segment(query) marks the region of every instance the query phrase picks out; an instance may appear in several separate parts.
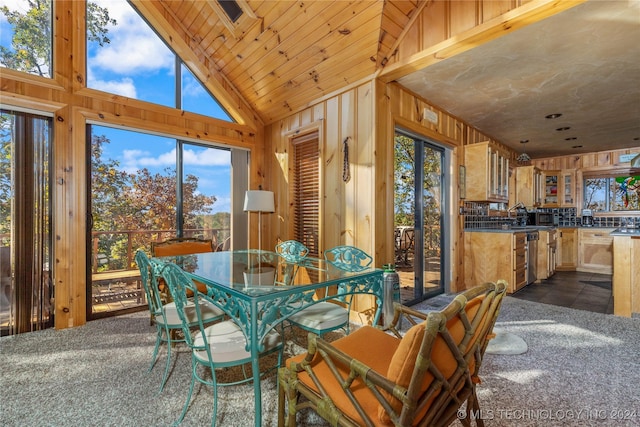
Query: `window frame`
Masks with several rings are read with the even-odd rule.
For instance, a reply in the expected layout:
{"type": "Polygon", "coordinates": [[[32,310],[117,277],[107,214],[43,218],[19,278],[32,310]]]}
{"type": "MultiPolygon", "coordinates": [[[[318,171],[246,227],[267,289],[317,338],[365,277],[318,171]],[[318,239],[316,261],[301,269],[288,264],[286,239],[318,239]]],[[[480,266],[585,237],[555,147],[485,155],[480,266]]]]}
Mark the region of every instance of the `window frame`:
{"type": "Polygon", "coordinates": [[[290,137],[292,159],[290,186],[291,209],[290,216],[292,220],[290,232],[293,239],[297,240],[308,247],[310,256],[317,257],[321,255],[323,246],[321,241],[322,231],[321,214],[322,208],[321,167],[321,132],[317,129],[313,129],[308,132],[290,137]],[[310,175],[315,174],[315,181],[313,190],[307,187],[300,189],[301,184],[299,172],[304,170],[306,177],[305,182],[308,183],[314,179],[310,175]],[[317,198],[313,200],[305,199],[305,206],[301,206],[301,193],[307,194],[311,191],[316,192],[317,198]],[[307,222],[308,211],[316,212],[315,219],[311,218],[307,222]],[[315,236],[306,233],[311,227],[317,231],[315,236]],[[309,165],[315,165],[315,170],[310,170],[309,165]]]}

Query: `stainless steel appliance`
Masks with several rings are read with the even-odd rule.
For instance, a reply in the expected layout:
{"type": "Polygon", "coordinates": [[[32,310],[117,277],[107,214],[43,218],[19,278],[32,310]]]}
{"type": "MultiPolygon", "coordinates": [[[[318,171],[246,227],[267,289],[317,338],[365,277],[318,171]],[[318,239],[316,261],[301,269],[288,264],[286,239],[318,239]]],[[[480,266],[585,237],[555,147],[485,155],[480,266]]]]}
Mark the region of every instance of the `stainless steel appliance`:
{"type": "Polygon", "coordinates": [[[559,217],[558,213],[546,212],[539,212],[528,212],[528,225],[543,226],[557,226],[559,221],[559,217]]]}
{"type": "Polygon", "coordinates": [[[593,226],[593,214],[591,209],[583,209],[582,212],[582,226],[589,227],[593,226]]]}
{"type": "Polygon", "coordinates": [[[537,278],[537,258],[539,234],[538,231],[527,231],[527,242],[526,246],[527,256],[527,284],[535,282],[537,278]]]}

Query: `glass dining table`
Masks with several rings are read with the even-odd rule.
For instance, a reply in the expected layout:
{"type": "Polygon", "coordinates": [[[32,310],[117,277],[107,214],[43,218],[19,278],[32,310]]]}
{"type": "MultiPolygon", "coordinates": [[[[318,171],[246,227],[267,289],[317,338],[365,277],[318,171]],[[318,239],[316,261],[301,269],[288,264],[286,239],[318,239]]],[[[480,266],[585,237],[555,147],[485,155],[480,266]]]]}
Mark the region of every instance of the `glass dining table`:
{"type": "Polygon", "coordinates": [[[368,294],[375,297],[376,308],[372,324],[378,324],[382,305],[383,291],[383,269],[365,267],[356,272],[340,270],[324,259],[307,257],[296,263],[288,263],[275,252],[254,250],[238,250],[154,258],[163,262],[177,263],[193,280],[206,284],[207,293],[205,297],[220,308],[239,325],[247,339],[247,346],[252,355],[252,366],[255,401],[255,426],[261,426],[262,404],[258,355],[263,348],[262,342],[267,333],[295,313],[318,302],[334,299],[337,295],[327,295],[325,290],[340,286],[340,297],[359,294],[368,294]]]}

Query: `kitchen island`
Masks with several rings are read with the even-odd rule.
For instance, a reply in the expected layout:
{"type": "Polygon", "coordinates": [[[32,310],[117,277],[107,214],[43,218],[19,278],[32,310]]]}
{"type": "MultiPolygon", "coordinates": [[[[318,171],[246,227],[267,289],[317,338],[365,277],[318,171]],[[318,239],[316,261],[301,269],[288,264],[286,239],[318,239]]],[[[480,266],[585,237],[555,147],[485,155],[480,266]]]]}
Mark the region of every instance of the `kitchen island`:
{"type": "Polygon", "coordinates": [[[640,228],[619,228],[610,233],[613,238],[613,275],[612,282],[614,306],[614,314],[619,316],[630,317],[640,317],[640,228]]]}

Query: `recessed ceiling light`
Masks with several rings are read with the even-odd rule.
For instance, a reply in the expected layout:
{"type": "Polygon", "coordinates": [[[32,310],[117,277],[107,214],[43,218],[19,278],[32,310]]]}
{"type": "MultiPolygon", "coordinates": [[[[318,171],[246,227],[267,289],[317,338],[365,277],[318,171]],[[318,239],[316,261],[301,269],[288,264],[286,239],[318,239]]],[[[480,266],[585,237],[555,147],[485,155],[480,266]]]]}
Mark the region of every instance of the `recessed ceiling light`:
{"type": "Polygon", "coordinates": [[[553,113],[555,114],[550,114],[546,116],[545,117],[545,118],[550,119],[554,119],[559,117],[563,115],[560,113],[553,113]]]}
{"type": "Polygon", "coordinates": [[[576,145],[574,146],[571,147],[575,149],[577,148],[581,148],[584,146],[580,145],[576,145]]]}
{"type": "Polygon", "coordinates": [[[567,141],[577,140],[577,137],[569,137],[564,139],[567,141]]]}
{"type": "Polygon", "coordinates": [[[565,131],[571,129],[571,128],[567,126],[565,127],[561,127],[556,129],[556,131],[565,131]]]}

